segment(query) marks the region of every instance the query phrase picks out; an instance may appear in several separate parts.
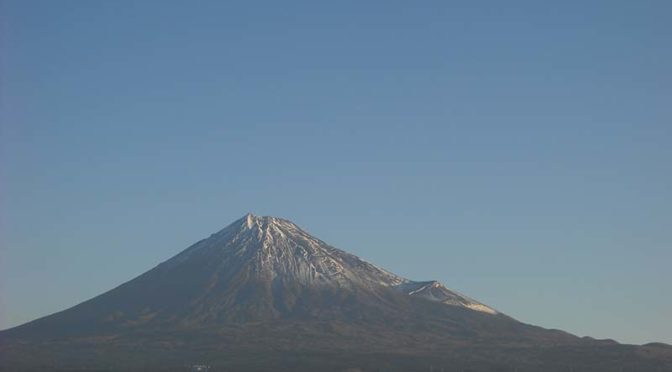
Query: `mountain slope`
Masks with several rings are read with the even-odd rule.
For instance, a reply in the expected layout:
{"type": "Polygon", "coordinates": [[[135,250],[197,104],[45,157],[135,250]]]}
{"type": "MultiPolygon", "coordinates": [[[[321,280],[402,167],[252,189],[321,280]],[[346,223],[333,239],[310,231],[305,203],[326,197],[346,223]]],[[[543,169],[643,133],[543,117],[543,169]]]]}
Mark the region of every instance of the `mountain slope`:
{"type": "Polygon", "coordinates": [[[434,300],[450,305],[494,312],[484,305],[457,294],[441,286],[426,290],[425,282],[414,282],[391,273],[316,239],[289,221],[277,218],[247,215],[219,232],[193,245],[186,250],[137,278],[113,290],[64,312],[24,325],[22,329],[56,329],[68,324],[68,332],[107,329],[131,328],[147,325],[196,326],[200,324],[266,320],[296,316],[331,317],[346,316],[338,313],[332,306],[323,306],[339,296],[356,296],[359,300],[352,304],[385,312],[395,311],[394,306],[386,302],[400,301],[385,290],[390,289],[413,296],[434,300]]]}
{"type": "Polygon", "coordinates": [[[635,366],[669,367],[672,353],[664,347],[634,347],[618,345],[613,342],[579,338],[561,331],[547,330],[521,323],[481,303],[449,289],[435,281],[417,282],[398,276],[320,241],[286,219],[247,215],[131,281],[77,306],[0,333],[0,371],[3,365],[31,370],[52,363],[64,368],[104,368],[130,370],[149,365],[158,370],[179,370],[190,360],[203,360],[238,370],[268,370],[271,362],[274,370],[308,370],[315,365],[332,365],[335,370],[353,364],[376,369],[381,355],[396,360],[408,370],[425,365],[428,359],[439,365],[465,365],[485,370],[507,366],[540,366],[556,358],[585,359],[585,365],[604,363],[604,358],[612,358],[612,367],[630,363],[635,366]],[[268,357],[266,363],[250,355],[261,352],[268,357]]]}

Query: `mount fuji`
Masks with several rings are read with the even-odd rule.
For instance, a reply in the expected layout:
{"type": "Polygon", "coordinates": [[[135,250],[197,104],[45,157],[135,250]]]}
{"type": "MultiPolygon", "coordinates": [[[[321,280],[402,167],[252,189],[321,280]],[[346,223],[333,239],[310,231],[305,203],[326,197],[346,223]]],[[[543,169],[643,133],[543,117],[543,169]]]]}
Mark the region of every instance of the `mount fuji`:
{"type": "Polygon", "coordinates": [[[105,293],[73,307],[0,333],[0,371],[74,370],[119,371],[136,370],[169,371],[189,370],[190,365],[210,365],[213,371],[537,371],[672,371],[672,347],[664,344],[624,345],[612,341],[578,337],[562,331],[545,329],[520,322],[487,305],[450,289],[436,281],[416,281],[401,277],[317,239],[290,221],[280,218],[248,214],[211,236],[198,242],[147,272],[105,293]]]}

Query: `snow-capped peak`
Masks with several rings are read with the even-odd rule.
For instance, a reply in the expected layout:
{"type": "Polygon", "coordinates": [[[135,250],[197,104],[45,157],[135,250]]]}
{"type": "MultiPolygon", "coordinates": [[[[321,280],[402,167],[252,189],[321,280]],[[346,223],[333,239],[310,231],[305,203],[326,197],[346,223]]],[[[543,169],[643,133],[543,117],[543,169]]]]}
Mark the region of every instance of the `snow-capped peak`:
{"type": "Polygon", "coordinates": [[[495,310],[445,287],[437,281],[421,282],[412,281],[389,272],[346,252],[333,247],[309,234],[289,220],[270,216],[259,216],[249,213],[217,233],[191,247],[167,262],[165,266],[176,266],[188,261],[216,262],[229,273],[242,272],[247,277],[251,275],[258,280],[279,280],[310,287],[366,288],[385,287],[392,288],[408,295],[454,306],[459,306],[486,313],[497,314],[495,310]]]}

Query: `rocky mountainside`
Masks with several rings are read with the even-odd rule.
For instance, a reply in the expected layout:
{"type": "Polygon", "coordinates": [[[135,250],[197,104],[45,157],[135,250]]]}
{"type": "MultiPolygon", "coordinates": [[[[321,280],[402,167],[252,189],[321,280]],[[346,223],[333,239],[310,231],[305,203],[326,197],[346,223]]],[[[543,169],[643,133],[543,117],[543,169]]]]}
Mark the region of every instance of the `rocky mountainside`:
{"type": "Polygon", "coordinates": [[[672,350],[666,345],[633,346],[577,337],[561,331],[544,329],[519,322],[484,304],[449,289],[435,281],[414,281],[396,275],[331,246],[309,234],[288,220],[249,214],[136,278],[95,298],[66,310],[0,333],[0,370],[37,370],[41,368],[72,370],[184,370],[190,364],[207,363],[217,370],[344,370],[350,368],[365,370],[454,370],[458,368],[474,370],[567,370],[606,371],[615,368],[630,368],[672,371],[672,350]]]}

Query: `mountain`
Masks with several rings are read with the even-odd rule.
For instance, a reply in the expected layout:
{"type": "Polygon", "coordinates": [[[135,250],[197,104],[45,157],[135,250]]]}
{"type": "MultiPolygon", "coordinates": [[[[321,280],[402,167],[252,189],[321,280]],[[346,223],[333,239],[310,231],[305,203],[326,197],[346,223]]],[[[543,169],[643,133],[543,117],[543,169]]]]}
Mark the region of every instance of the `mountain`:
{"type": "Polygon", "coordinates": [[[190,364],[210,364],[214,370],[249,371],[333,371],[350,370],[373,371],[425,371],[430,370],[517,371],[590,371],[635,370],[672,371],[672,348],[661,343],[639,346],[618,344],[612,341],[577,337],[567,333],[524,324],[484,304],[449,289],[437,281],[415,281],[396,275],[315,238],[288,220],[248,214],[222,230],[202,240],[142,275],[103,294],[64,311],[0,332],[0,371],[32,370],[187,370],[190,364]]]}

